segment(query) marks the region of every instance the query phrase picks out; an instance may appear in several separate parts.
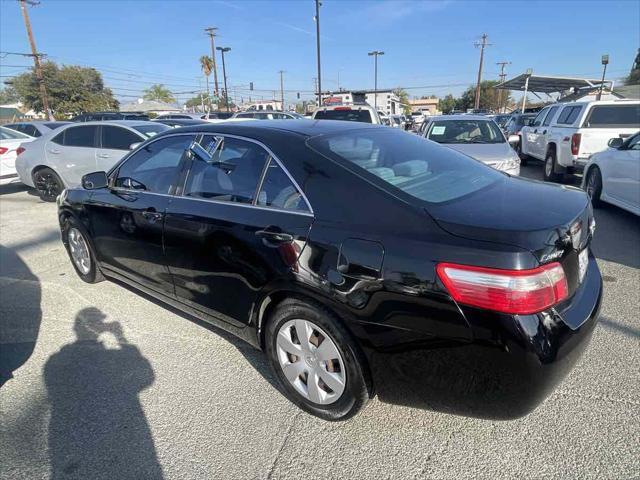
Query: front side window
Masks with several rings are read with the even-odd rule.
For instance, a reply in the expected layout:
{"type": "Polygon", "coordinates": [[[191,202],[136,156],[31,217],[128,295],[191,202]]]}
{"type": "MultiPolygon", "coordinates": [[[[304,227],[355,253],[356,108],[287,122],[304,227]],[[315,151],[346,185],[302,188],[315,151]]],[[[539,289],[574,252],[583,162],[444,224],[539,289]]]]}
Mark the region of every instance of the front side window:
{"type": "Polygon", "coordinates": [[[108,149],[125,150],[129,150],[132,143],[140,143],[142,140],[138,135],[131,131],[121,127],[111,126],[104,125],[106,126],[102,126],[101,143],[102,148],[108,149]]]}
{"type": "Polygon", "coordinates": [[[479,143],[486,144],[505,143],[504,137],[495,122],[483,120],[462,120],[440,121],[434,120],[430,125],[426,135],[428,139],[439,143],[448,144],[456,144],[479,143]]]}
{"type": "Polygon", "coordinates": [[[544,109],[538,113],[533,122],[532,126],[536,127],[541,125],[548,111],[547,109],[544,109]]]}
{"type": "Polygon", "coordinates": [[[268,152],[258,145],[251,142],[233,138],[224,138],[222,144],[218,143],[221,138],[207,135],[200,143],[203,148],[209,152],[213,152],[211,160],[194,159],[189,172],[184,192],[185,196],[249,204],[253,203],[260,179],[265,165],[269,157],[268,152]]]}
{"type": "Polygon", "coordinates": [[[261,188],[257,198],[257,205],[272,207],[284,210],[299,211],[310,211],[302,195],[282,168],[275,160],[271,159],[267,168],[261,188]]]}
{"type": "Polygon", "coordinates": [[[640,150],[640,134],[636,134],[636,135],[630,138],[626,146],[625,147],[626,150],[640,150]]]}
{"type": "Polygon", "coordinates": [[[147,145],[139,150],[125,161],[118,170],[114,185],[116,187],[155,193],[168,194],[178,175],[179,167],[182,158],[193,139],[193,135],[179,135],[160,139],[147,145]]]}
{"type": "Polygon", "coordinates": [[[588,128],[636,128],[640,127],[640,105],[597,105],[592,108],[583,125],[588,128]]]}
{"type": "Polygon", "coordinates": [[[559,107],[554,107],[549,110],[549,113],[543,123],[543,126],[549,126],[559,107]]]}
{"type": "Polygon", "coordinates": [[[63,145],[74,147],[95,147],[95,139],[97,131],[97,126],[93,125],[81,126],[69,128],[64,131],[64,138],[63,145]]]}
{"type": "Polygon", "coordinates": [[[344,165],[358,175],[365,172],[370,179],[377,178],[411,196],[417,200],[432,203],[440,203],[453,200],[485,188],[503,178],[503,174],[452,149],[433,144],[422,137],[409,134],[397,129],[368,129],[318,136],[308,140],[309,146],[321,154],[344,165]]]}

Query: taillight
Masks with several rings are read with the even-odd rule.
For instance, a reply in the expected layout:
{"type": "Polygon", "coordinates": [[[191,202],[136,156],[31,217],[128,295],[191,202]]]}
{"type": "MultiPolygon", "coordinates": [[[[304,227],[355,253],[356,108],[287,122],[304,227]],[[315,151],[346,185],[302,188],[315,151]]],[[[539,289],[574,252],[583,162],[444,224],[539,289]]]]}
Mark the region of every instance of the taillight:
{"type": "Polygon", "coordinates": [[[1,155],[5,154],[8,150],[8,148],[4,147],[0,147],[0,155],[1,155]]]}
{"type": "Polygon", "coordinates": [[[20,146],[16,150],[16,155],[19,155],[25,151],[25,148],[20,146]]]}
{"type": "Polygon", "coordinates": [[[530,314],[542,311],[560,302],[568,297],[568,287],[563,268],[557,261],[537,268],[528,270],[505,270],[446,263],[437,264],[437,274],[455,301],[459,303],[504,313],[515,314],[530,314]]]}
{"type": "Polygon", "coordinates": [[[571,138],[571,151],[572,155],[578,155],[580,147],[581,138],[581,134],[579,133],[574,133],[571,138]]]}

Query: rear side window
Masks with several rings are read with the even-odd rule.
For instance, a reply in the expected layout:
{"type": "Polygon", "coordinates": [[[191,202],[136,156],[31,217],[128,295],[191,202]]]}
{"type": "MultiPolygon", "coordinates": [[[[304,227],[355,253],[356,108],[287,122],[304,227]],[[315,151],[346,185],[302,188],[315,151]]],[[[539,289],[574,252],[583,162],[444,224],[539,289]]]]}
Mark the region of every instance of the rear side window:
{"type": "Polygon", "coordinates": [[[167,194],[178,176],[178,168],[183,155],[193,139],[192,135],[184,135],[164,138],[149,144],[139,150],[125,161],[119,168],[115,182],[116,187],[149,192],[167,194]]]}
{"type": "Polygon", "coordinates": [[[589,128],[636,128],[640,127],[640,105],[596,105],[590,111],[585,121],[583,126],[589,128]]]}
{"type": "Polygon", "coordinates": [[[257,205],[272,207],[285,210],[298,211],[310,211],[302,195],[282,168],[274,159],[271,159],[267,167],[263,182],[257,200],[257,205]]]}
{"type": "Polygon", "coordinates": [[[367,110],[337,110],[320,110],[315,113],[314,119],[338,120],[359,122],[372,123],[372,118],[370,112],[367,110]]]}
{"type": "Polygon", "coordinates": [[[556,123],[559,124],[569,125],[573,124],[581,112],[582,108],[581,106],[570,106],[564,108],[560,114],[556,123]]]}
{"type": "Polygon", "coordinates": [[[62,145],[76,147],[95,147],[95,139],[97,130],[97,126],[92,125],[88,126],[71,127],[64,131],[64,141],[62,145]]]}
{"type": "Polygon", "coordinates": [[[101,143],[101,147],[107,149],[126,150],[130,149],[131,144],[141,142],[142,140],[138,135],[124,128],[113,126],[108,126],[102,126],[101,143]]]}
{"type": "Polygon", "coordinates": [[[232,138],[225,138],[221,146],[216,151],[215,148],[218,142],[218,137],[205,136],[200,145],[209,152],[213,152],[212,160],[208,162],[198,159],[194,159],[189,172],[184,192],[185,196],[248,204],[253,203],[260,179],[266,163],[269,158],[268,152],[258,145],[251,142],[232,138]]]}

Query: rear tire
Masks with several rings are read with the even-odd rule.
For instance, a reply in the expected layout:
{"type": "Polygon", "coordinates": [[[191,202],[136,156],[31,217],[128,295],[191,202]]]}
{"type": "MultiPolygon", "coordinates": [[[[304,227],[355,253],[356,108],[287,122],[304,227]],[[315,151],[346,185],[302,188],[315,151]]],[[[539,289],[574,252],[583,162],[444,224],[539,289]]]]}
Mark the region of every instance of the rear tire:
{"type": "Polygon", "coordinates": [[[523,153],[522,150],[522,139],[520,136],[520,140],[518,143],[516,147],[516,152],[517,154],[520,159],[520,164],[523,165],[527,165],[529,158],[529,156],[523,153]]]}
{"type": "Polygon", "coordinates": [[[34,185],[41,199],[46,202],[55,202],[57,197],[61,194],[65,187],[63,182],[53,169],[44,166],[33,173],[33,177],[34,185]]]}
{"type": "Polygon", "coordinates": [[[594,208],[599,208],[602,204],[601,198],[602,186],[602,180],[601,173],[598,167],[594,166],[588,171],[587,178],[585,184],[585,190],[590,199],[592,204],[594,208]]]}
{"type": "Polygon", "coordinates": [[[96,261],[96,257],[87,233],[83,226],[73,217],[67,217],[61,226],[62,239],[72,264],[79,277],[86,283],[97,283],[103,281],[104,277],[100,271],[96,261]]]}
{"type": "Polygon", "coordinates": [[[563,174],[556,173],[556,155],[554,150],[549,150],[545,158],[544,169],[544,180],[551,182],[560,182],[563,178],[563,174]]]}
{"type": "Polygon", "coordinates": [[[369,399],[369,390],[366,378],[365,362],[355,342],[333,313],[320,305],[295,298],[290,298],[280,303],[271,314],[267,325],[265,348],[272,368],[286,397],[300,408],[309,413],[325,420],[334,421],[346,420],[362,409],[369,399]]]}

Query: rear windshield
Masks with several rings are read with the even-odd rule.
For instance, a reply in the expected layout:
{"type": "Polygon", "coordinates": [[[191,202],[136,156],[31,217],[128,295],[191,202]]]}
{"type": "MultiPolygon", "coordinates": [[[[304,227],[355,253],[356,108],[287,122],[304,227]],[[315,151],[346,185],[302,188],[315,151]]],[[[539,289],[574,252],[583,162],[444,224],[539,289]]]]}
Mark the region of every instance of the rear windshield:
{"type": "Polygon", "coordinates": [[[338,120],[359,122],[372,123],[371,113],[367,110],[320,110],[315,113],[314,119],[338,120]]]}
{"type": "Polygon", "coordinates": [[[10,128],[0,127],[0,140],[26,139],[30,138],[29,136],[17,131],[9,129],[10,128]]]}
{"type": "Polygon", "coordinates": [[[44,122],[43,124],[47,127],[51,129],[55,129],[68,124],[71,122],[44,122]]]}
{"type": "Polygon", "coordinates": [[[170,129],[168,126],[160,123],[150,125],[135,125],[131,127],[142,134],[147,138],[149,138],[170,129]]]}
{"type": "MultiPolygon", "coordinates": [[[[140,114],[124,114],[121,119],[128,120],[149,120],[149,119],[148,115],[140,114]]],[[[112,118],[116,118],[118,117],[114,117],[112,118]]]]}
{"type": "Polygon", "coordinates": [[[446,120],[444,121],[433,121],[430,125],[427,134],[427,138],[436,142],[446,144],[489,144],[504,143],[505,139],[498,126],[493,121],[481,120],[446,120]]]}
{"type": "Polygon", "coordinates": [[[594,106],[589,113],[584,123],[584,127],[599,128],[612,128],[617,127],[626,128],[636,128],[640,127],[640,105],[604,105],[594,106]]]}
{"type": "Polygon", "coordinates": [[[321,154],[342,164],[366,178],[373,180],[377,178],[419,200],[431,203],[440,203],[453,200],[472,193],[491,185],[503,177],[501,173],[452,149],[442,147],[419,136],[396,129],[362,129],[314,137],[308,141],[309,146],[321,154]]]}

